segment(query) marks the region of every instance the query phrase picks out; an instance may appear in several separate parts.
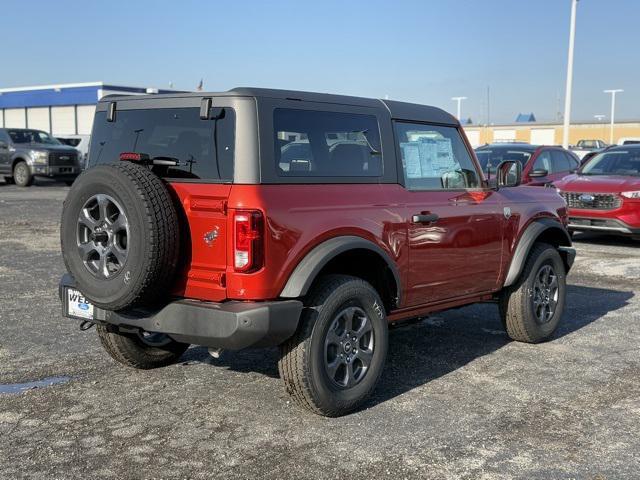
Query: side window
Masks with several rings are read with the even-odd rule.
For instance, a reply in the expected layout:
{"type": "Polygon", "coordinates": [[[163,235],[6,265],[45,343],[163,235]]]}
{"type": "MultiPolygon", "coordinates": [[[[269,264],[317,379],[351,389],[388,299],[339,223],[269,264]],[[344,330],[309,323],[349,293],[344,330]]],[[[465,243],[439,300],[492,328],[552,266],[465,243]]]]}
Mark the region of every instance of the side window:
{"type": "Polygon", "coordinates": [[[4,142],[8,144],[11,143],[9,135],[3,130],[0,130],[0,141],[4,142]]]}
{"type": "Polygon", "coordinates": [[[579,161],[575,159],[572,155],[565,152],[564,153],[564,154],[567,158],[569,165],[569,170],[572,171],[578,168],[579,164],[579,161]]]}
{"type": "Polygon", "coordinates": [[[549,174],[553,173],[552,164],[551,154],[549,150],[545,150],[540,152],[534,163],[533,170],[546,170],[549,174]]]}
{"type": "Polygon", "coordinates": [[[568,158],[563,151],[558,150],[554,150],[551,152],[552,158],[552,165],[553,173],[567,172],[571,169],[569,163],[568,158]]]}
{"type": "Polygon", "coordinates": [[[457,129],[452,127],[402,122],[395,122],[396,137],[401,155],[405,185],[408,190],[464,189],[480,187],[480,179],[475,165],[457,129]]]}
{"type": "Polygon", "coordinates": [[[274,109],[275,152],[277,171],[280,176],[303,177],[378,177],[382,175],[383,169],[379,129],[376,117],[372,115],[291,109],[274,109]]]}

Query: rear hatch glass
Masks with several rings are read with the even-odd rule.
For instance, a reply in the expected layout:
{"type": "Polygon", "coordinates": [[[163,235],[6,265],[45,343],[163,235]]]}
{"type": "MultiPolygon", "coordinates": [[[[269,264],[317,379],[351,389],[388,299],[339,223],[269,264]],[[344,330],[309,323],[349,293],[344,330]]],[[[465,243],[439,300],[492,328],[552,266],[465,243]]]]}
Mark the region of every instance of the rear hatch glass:
{"type": "Polygon", "coordinates": [[[201,120],[198,108],[169,108],[161,109],[117,110],[114,122],[107,122],[106,112],[97,112],[94,122],[89,160],[89,166],[119,161],[121,153],[133,152],[143,154],[152,159],[172,160],[175,165],[153,166],[154,172],[167,179],[199,181],[199,180],[231,182],[233,178],[235,127],[235,115],[232,108],[223,108],[213,119],[201,120]]]}

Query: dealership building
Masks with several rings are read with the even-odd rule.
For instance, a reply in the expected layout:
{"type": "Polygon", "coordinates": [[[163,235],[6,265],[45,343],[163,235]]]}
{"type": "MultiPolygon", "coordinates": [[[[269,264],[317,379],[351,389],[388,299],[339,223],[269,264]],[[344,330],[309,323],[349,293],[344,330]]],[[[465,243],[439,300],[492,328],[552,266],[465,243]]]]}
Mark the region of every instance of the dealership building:
{"type": "MultiPolygon", "coordinates": [[[[536,145],[562,145],[563,133],[563,127],[561,123],[528,122],[524,123],[517,122],[512,124],[492,125],[463,125],[466,134],[471,144],[474,148],[481,145],[497,142],[524,142],[536,145]]],[[[569,144],[575,144],[580,140],[598,139],[610,143],[610,124],[606,122],[572,122],[569,129],[569,144]]],[[[616,121],[613,131],[613,143],[634,139],[640,140],[640,121],[616,121]]]]}
{"type": "Polygon", "coordinates": [[[54,135],[83,134],[90,134],[96,105],[101,98],[109,94],[139,95],[175,92],[175,90],[167,90],[151,88],[142,88],[108,84],[101,82],[92,82],[28,87],[0,88],[0,127],[15,128],[32,128],[46,131],[54,135]]]}

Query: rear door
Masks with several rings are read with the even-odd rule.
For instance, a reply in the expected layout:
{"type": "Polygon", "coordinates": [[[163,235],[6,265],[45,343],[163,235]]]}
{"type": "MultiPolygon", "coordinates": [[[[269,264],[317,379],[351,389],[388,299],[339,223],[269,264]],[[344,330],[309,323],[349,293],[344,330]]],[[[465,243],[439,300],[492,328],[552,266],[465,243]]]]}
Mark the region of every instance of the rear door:
{"type": "Polygon", "coordinates": [[[406,306],[425,304],[494,290],[497,285],[500,269],[502,251],[503,211],[496,192],[481,186],[481,177],[469,152],[456,127],[396,121],[395,128],[404,177],[403,187],[398,195],[407,229],[409,247],[408,288],[406,306]]]}
{"type": "Polygon", "coordinates": [[[542,169],[547,171],[547,176],[541,177],[531,178],[530,185],[541,186],[557,181],[565,177],[573,170],[577,169],[577,164],[571,157],[562,150],[557,148],[550,148],[540,151],[535,160],[532,170],[538,170],[542,169]]]}
{"type": "Polygon", "coordinates": [[[179,199],[182,221],[181,229],[183,274],[176,284],[174,293],[181,296],[218,301],[226,298],[227,243],[229,231],[227,224],[227,202],[232,186],[228,184],[206,184],[171,182],[171,187],[179,199]]]}
{"type": "Polygon", "coordinates": [[[181,273],[175,280],[173,294],[190,298],[217,301],[226,299],[227,239],[227,201],[231,191],[234,174],[235,140],[235,110],[231,107],[223,105],[213,107],[205,119],[200,116],[200,99],[185,100],[186,106],[175,107],[175,103],[168,103],[165,109],[162,98],[158,103],[118,101],[114,122],[106,121],[106,111],[100,108],[96,114],[89,158],[90,165],[118,161],[122,152],[134,152],[144,154],[155,160],[154,173],[165,179],[174,195],[180,221],[181,273]]]}

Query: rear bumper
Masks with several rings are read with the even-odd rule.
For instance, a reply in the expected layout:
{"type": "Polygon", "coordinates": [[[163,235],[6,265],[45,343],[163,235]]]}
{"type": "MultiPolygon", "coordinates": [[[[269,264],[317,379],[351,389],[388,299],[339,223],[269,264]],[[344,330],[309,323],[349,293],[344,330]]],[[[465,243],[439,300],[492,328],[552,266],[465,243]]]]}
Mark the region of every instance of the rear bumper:
{"type": "MultiPolygon", "coordinates": [[[[154,310],[140,309],[114,312],[94,307],[93,323],[111,324],[115,326],[164,333],[177,341],[210,347],[237,350],[249,347],[263,347],[279,345],[292,335],[297,328],[303,304],[298,300],[288,300],[264,302],[244,302],[232,301],[220,303],[181,299],[154,310]]],[[[76,288],[75,280],[68,274],[64,274],[59,285],[59,292],[64,316],[68,317],[65,292],[66,287],[76,288]]]]}

